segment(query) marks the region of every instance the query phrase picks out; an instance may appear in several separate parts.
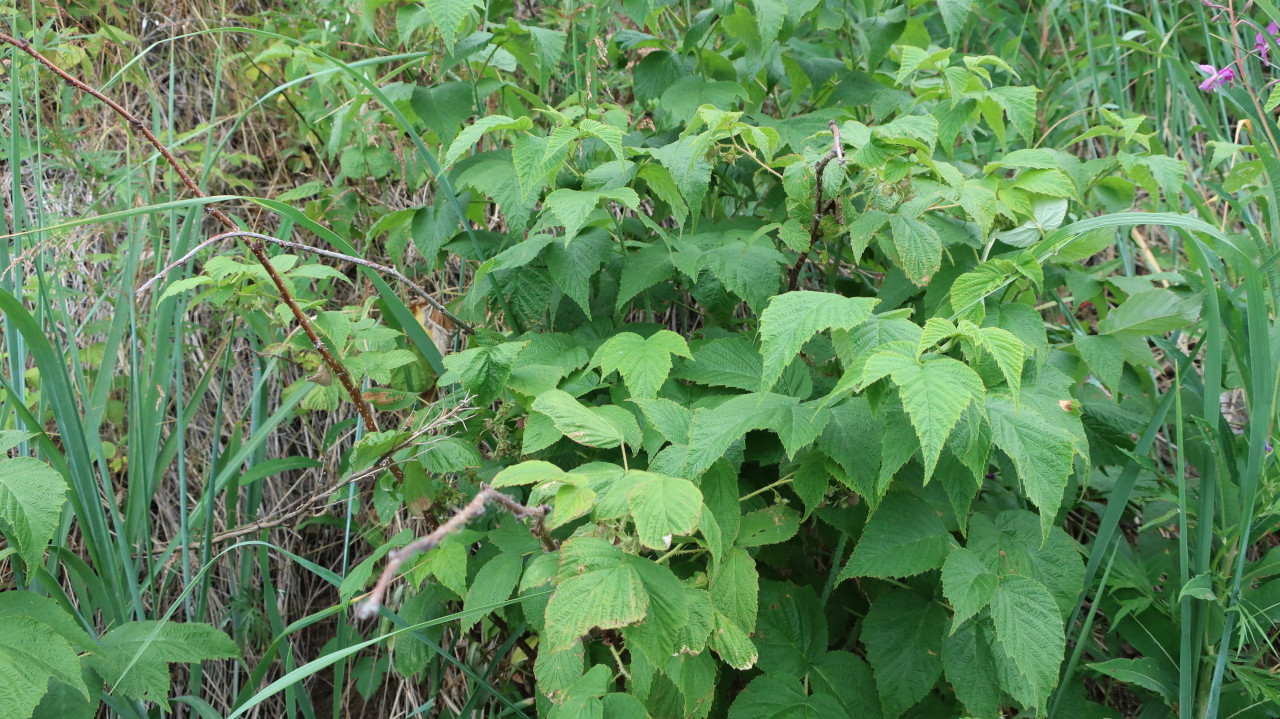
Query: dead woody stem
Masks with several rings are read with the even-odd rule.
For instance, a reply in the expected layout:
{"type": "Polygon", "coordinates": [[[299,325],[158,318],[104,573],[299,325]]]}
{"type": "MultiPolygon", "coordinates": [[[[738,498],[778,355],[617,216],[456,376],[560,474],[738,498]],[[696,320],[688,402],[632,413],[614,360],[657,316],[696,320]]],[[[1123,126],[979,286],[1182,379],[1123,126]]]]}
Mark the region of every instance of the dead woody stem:
{"type": "MultiPolygon", "coordinates": [[[[809,230],[810,240],[810,249],[818,241],[821,219],[827,210],[827,206],[834,203],[834,199],[824,202],[823,182],[826,170],[832,160],[838,160],[838,165],[843,166],[845,162],[843,147],[839,129],[834,121],[829,121],[829,127],[833,136],[833,148],[815,164],[816,181],[815,186],[815,197],[813,217],[809,230]]],[[[793,291],[798,288],[799,276],[808,255],[809,250],[803,251],[789,272],[789,290],[793,291]]]]}
{"type": "MultiPolygon", "coordinates": [[[[261,236],[246,235],[230,217],[212,205],[206,205],[206,211],[229,230],[228,236],[234,234],[249,237],[247,247],[267,273],[280,296],[321,357],[331,374],[337,378],[352,401],[369,431],[378,431],[378,425],[370,405],[364,398],[344,364],[335,357],[319,336],[313,324],[296,303],[283,279],[270,261],[261,236]]],[[[65,83],[95,98],[108,106],[160,153],[190,191],[198,198],[208,197],[180,162],[155,136],[139,118],[101,92],[63,70],[32,47],[28,41],[0,32],[0,41],[13,46],[24,52],[61,78],[65,83]]],[[[399,480],[403,480],[403,473],[397,465],[391,465],[390,470],[399,480]]]]}
{"type": "Polygon", "coordinates": [[[532,530],[547,551],[555,551],[558,547],[545,528],[544,520],[551,508],[546,505],[528,507],[517,502],[507,495],[487,485],[481,485],[480,490],[472,500],[428,535],[419,538],[400,549],[389,552],[384,570],[370,593],[356,608],[356,619],[368,619],[376,616],[384,601],[386,591],[405,561],[417,554],[435,548],[449,535],[461,531],[470,521],[483,515],[489,502],[500,505],[519,519],[530,518],[534,520],[532,530]]]}

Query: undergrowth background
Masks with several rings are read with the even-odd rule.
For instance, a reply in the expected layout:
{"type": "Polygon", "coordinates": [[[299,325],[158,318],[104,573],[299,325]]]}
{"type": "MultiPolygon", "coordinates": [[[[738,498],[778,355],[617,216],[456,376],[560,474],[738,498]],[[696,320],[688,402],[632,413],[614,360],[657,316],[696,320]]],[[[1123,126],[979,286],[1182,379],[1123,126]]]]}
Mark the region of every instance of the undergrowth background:
{"type": "Polygon", "coordinates": [[[1276,716],[1280,709],[1275,640],[1280,604],[1275,472],[1277,152],[1271,60],[1280,57],[1269,3],[857,2],[315,2],[42,3],[0,7],[5,31],[123,105],[187,165],[216,204],[195,200],[171,168],[114,113],[7,44],[2,56],[0,306],[3,311],[0,494],[0,670],[5,716],[568,716],[1276,716]],[[451,309],[449,318],[385,275],[390,291],[352,263],[269,246],[296,300],[351,371],[384,431],[371,433],[243,245],[229,238],[170,272],[167,266],[219,231],[204,206],[232,214],[245,229],[394,265],[451,309]],[[352,616],[392,549],[431,531],[473,497],[480,481],[513,487],[529,507],[546,502],[560,568],[497,506],[396,583],[379,620],[352,616]],[[580,617],[545,596],[595,561],[635,585],[613,604],[587,592],[580,617]],[[904,373],[918,371],[953,395],[917,412],[904,373]],[[998,427],[1049,427],[1017,452],[998,427]],[[733,481],[732,512],[715,499],[733,481]],[[658,607],[675,586],[685,605],[658,607]]]}

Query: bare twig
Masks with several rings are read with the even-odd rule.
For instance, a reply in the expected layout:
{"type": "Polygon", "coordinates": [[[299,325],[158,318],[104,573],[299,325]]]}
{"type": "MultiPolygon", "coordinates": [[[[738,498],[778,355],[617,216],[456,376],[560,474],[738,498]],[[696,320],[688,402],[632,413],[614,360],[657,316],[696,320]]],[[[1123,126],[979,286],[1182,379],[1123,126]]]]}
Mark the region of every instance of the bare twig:
{"type": "Polygon", "coordinates": [[[216,235],[202,242],[181,258],[164,268],[135,291],[135,296],[141,296],[144,292],[174,269],[184,264],[202,249],[215,242],[232,237],[248,237],[288,248],[301,250],[313,254],[353,263],[393,277],[409,287],[436,309],[451,320],[464,332],[468,334],[474,333],[474,328],[454,315],[423,288],[409,279],[393,266],[379,264],[358,257],[257,233],[237,230],[216,235]]]}
{"type": "Polygon", "coordinates": [[[417,554],[434,548],[449,535],[460,531],[472,520],[484,514],[486,503],[492,502],[505,508],[519,519],[530,518],[535,519],[532,530],[538,537],[547,551],[554,551],[557,546],[546,530],[544,521],[551,508],[547,504],[529,508],[517,502],[507,495],[482,483],[480,490],[472,500],[428,535],[416,539],[401,549],[389,551],[384,569],[373,589],[357,607],[355,615],[357,619],[368,619],[374,617],[382,605],[388,586],[395,578],[403,562],[417,554]]]}
{"type": "MultiPolygon", "coordinates": [[[[365,399],[344,364],[336,358],[320,338],[313,324],[297,304],[283,279],[271,262],[262,240],[252,238],[247,244],[255,258],[268,274],[281,299],[291,311],[296,321],[306,334],[333,376],[337,377],[352,401],[369,431],[378,431],[378,426],[371,405],[365,399]]],[[[142,120],[103,93],[63,70],[31,46],[29,41],[0,32],[0,41],[18,48],[57,75],[67,84],[95,98],[108,106],[160,153],[190,191],[199,198],[208,198],[183,165],[164,144],[159,141],[142,120]]],[[[239,232],[241,228],[227,215],[212,205],[207,205],[204,210],[232,232],[239,232]]],[[[394,464],[390,469],[397,479],[403,481],[403,472],[394,464]]]]}
{"type": "MultiPolygon", "coordinates": [[[[834,121],[829,121],[829,127],[833,136],[833,148],[817,162],[815,166],[816,177],[814,210],[813,217],[809,231],[811,247],[817,242],[821,219],[825,212],[823,192],[823,182],[826,169],[832,160],[838,160],[840,167],[846,163],[839,129],[834,121]]],[[[789,291],[797,290],[800,273],[808,254],[807,250],[802,252],[790,270],[788,284],[789,291]]]]}

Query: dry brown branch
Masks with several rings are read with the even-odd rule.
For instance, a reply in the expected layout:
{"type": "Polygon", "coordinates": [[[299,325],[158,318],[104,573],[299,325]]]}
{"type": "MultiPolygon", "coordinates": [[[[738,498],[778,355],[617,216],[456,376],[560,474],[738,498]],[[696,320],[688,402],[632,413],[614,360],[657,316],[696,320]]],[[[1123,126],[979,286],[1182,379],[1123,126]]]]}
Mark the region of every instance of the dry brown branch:
{"type": "MultiPolygon", "coordinates": [[[[821,219],[825,212],[823,192],[823,181],[826,170],[831,161],[838,159],[838,164],[843,166],[845,162],[843,147],[839,129],[834,121],[829,121],[829,127],[833,136],[833,148],[817,162],[815,166],[816,177],[814,210],[813,217],[809,231],[811,247],[817,242],[821,219]]],[[[801,270],[808,255],[808,250],[802,252],[789,272],[788,285],[789,291],[797,290],[801,270]]]]}
{"type": "Polygon", "coordinates": [[[489,502],[500,505],[519,519],[530,518],[534,520],[532,530],[547,551],[555,551],[556,545],[545,528],[544,520],[551,508],[546,505],[527,507],[488,485],[482,484],[479,491],[472,500],[428,535],[416,539],[401,549],[389,551],[384,569],[373,589],[357,607],[355,613],[356,619],[368,619],[376,616],[383,603],[388,586],[395,578],[403,562],[417,554],[434,548],[449,535],[461,531],[470,521],[483,515],[489,502]]]}
{"type": "MultiPolygon", "coordinates": [[[[371,406],[364,398],[344,364],[336,358],[320,338],[313,324],[297,304],[284,281],[271,262],[262,239],[252,239],[247,244],[251,252],[270,277],[281,299],[290,310],[298,324],[306,334],[333,376],[337,377],[352,401],[369,431],[378,431],[378,425],[371,406]]],[[[103,93],[63,70],[31,46],[28,41],[0,32],[0,41],[18,48],[57,75],[67,84],[95,98],[108,106],[160,153],[190,191],[198,198],[208,197],[177,158],[155,136],[140,119],[103,93]]],[[[241,228],[227,215],[212,205],[206,205],[206,211],[232,232],[240,232],[241,228]]],[[[398,480],[403,481],[403,473],[398,466],[392,465],[391,470],[398,480]]]]}

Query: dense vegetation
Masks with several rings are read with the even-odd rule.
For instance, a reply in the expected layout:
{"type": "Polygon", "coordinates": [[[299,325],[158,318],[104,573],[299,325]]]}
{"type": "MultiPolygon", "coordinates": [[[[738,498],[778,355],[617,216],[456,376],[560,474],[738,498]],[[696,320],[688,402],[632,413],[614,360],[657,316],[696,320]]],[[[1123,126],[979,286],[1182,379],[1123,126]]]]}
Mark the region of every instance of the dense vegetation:
{"type": "Polygon", "coordinates": [[[0,714],[6,718],[181,715],[207,718],[352,716],[753,717],[1273,717],[1279,715],[1280,479],[1272,450],[1280,358],[1280,135],[1271,61],[1280,58],[1280,13],[1272,3],[892,2],[877,0],[479,0],[141,3],[80,0],[0,8],[4,236],[0,242],[0,714]]]}

